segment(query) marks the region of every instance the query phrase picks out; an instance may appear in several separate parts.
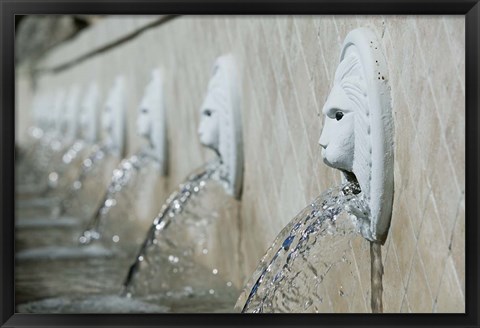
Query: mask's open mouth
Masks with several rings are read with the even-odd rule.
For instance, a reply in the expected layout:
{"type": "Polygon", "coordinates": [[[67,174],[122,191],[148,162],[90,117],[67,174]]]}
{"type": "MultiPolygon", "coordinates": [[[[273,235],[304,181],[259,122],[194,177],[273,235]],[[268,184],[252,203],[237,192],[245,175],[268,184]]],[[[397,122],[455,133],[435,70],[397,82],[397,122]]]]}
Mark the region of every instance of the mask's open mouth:
{"type": "Polygon", "coordinates": [[[355,187],[356,188],[352,189],[353,194],[358,194],[362,191],[357,179],[354,173],[348,171],[342,170],[342,172],[347,181],[353,184],[355,187]]]}

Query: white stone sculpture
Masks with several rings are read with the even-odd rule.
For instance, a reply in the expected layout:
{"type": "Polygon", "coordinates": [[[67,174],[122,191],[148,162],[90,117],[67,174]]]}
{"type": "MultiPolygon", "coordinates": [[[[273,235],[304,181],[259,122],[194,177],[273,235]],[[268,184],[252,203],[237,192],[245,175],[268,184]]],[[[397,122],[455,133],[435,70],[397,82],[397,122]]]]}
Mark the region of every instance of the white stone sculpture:
{"type": "Polygon", "coordinates": [[[167,146],[166,123],[163,86],[163,81],[162,74],[160,69],[154,69],[151,74],[151,79],[145,90],[144,96],[139,107],[139,110],[137,120],[137,131],[139,135],[147,140],[150,148],[150,155],[155,158],[159,165],[159,169],[162,174],[166,174],[167,162],[167,146]]]}
{"type": "Polygon", "coordinates": [[[74,141],[77,137],[77,128],[79,125],[79,120],[78,113],[79,111],[80,89],[78,85],[72,85],[69,90],[66,98],[65,107],[65,112],[63,116],[62,133],[64,137],[63,141],[68,144],[74,141]]]}
{"type": "Polygon", "coordinates": [[[222,178],[226,183],[226,188],[229,193],[237,198],[240,198],[242,188],[243,174],[243,146],[241,112],[240,86],[238,72],[232,55],[225,55],[218,58],[214,65],[206,96],[200,110],[200,121],[198,132],[200,142],[205,146],[213,150],[220,157],[222,164],[220,169],[222,178]]]}
{"type": "Polygon", "coordinates": [[[41,89],[37,89],[31,103],[31,110],[33,123],[29,130],[30,135],[36,139],[40,139],[48,128],[48,116],[46,110],[49,106],[47,105],[50,104],[50,111],[51,109],[51,94],[46,92],[41,89]]]}
{"type": "Polygon", "coordinates": [[[97,143],[98,135],[98,122],[99,96],[100,96],[98,84],[95,82],[91,82],[87,89],[86,93],[82,100],[79,114],[80,130],[81,137],[86,141],[91,144],[97,143]]]}
{"type": "Polygon", "coordinates": [[[104,109],[102,120],[102,127],[106,134],[105,138],[111,152],[115,155],[123,157],[126,137],[126,124],[125,98],[126,94],[125,85],[125,80],[123,76],[117,76],[114,83],[109,92],[104,109]]]}
{"type": "Polygon", "coordinates": [[[358,28],[349,33],[344,42],[332,89],[323,108],[325,123],[319,142],[322,148],[322,156],[326,164],[343,172],[346,179],[356,179],[369,206],[369,212],[366,216],[367,220],[361,228],[362,235],[369,240],[383,243],[387,235],[391,217],[393,198],[393,162],[394,158],[393,141],[394,130],[387,65],[379,43],[374,33],[367,28],[358,28]]]}
{"type": "Polygon", "coordinates": [[[50,130],[53,131],[54,135],[60,138],[63,137],[62,132],[63,119],[65,115],[65,110],[64,112],[65,106],[66,94],[64,89],[62,87],[56,91],[54,99],[53,106],[52,110],[48,112],[50,130]]]}

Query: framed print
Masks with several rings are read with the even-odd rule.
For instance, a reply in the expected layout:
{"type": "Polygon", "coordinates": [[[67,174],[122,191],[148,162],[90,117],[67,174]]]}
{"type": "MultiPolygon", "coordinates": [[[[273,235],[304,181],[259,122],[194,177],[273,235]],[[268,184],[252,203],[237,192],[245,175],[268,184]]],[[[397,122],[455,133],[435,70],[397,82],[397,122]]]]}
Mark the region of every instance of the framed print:
{"type": "Polygon", "coordinates": [[[477,208],[478,72],[479,4],[475,1],[373,2],[229,2],[79,2],[1,2],[2,30],[1,190],[2,230],[2,327],[37,326],[316,326],[377,325],[478,326],[478,237],[477,208]]]}

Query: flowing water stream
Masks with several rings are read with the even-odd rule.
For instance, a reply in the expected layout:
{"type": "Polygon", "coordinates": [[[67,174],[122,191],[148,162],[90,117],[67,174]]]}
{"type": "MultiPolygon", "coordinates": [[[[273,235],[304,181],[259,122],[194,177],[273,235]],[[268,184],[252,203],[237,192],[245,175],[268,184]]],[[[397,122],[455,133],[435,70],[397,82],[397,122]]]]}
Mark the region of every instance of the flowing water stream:
{"type": "MultiPolygon", "coordinates": [[[[360,227],[369,216],[369,210],[357,184],[347,183],[339,187],[329,189],[303,210],[284,228],[261,261],[237,302],[236,310],[245,313],[359,312],[369,311],[367,304],[362,308],[351,308],[355,298],[362,298],[365,291],[371,286],[362,286],[362,281],[355,264],[356,259],[352,252],[352,243],[367,243],[359,234],[360,227]]],[[[372,280],[375,284],[375,301],[372,297],[372,306],[375,302],[375,309],[380,310],[381,289],[381,275],[372,275],[372,280]]],[[[371,247],[372,254],[376,255],[372,269],[378,269],[378,261],[381,265],[381,254],[378,258],[380,245],[371,247]]],[[[361,304],[367,302],[355,302],[361,304]]]]}
{"type": "MultiPolygon", "coordinates": [[[[189,255],[195,252],[183,234],[187,231],[196,236],[203,236],[200,243],[193,245],[201,248],[200,253],[204,255],[209,251],[214,251],[206,240],[214,237],[207,234],[212,231],[212,222],[218,222],[221,215],[214,210],[218,205],[228,203],[218,194],[225,193],[217,175],[220,162],[215,160],[190,176],[168,200],[154,221],[139,252],[135,264],[131,265],[131,255],[121,249],[110,249],[97,242],[80,247],[82,251],[76,252],[74,248],[64,248],[53,245],[39,249],[27,249],[17,255],[16,283],[17,289],[16,299],[18,312],[49,313],[151,313],[174,312],[231,312],[238,293],[232,282],[224,279],[225,274],[219,266],[209,267],[204,264],[194,264],[189,255]],[[165,276],[158,276],[158,267],[168,268],[165,276]],[[160,252],[162,244],[171,247],[169,252],[160,252]],[[157,279],[145,278],[145,273],[154,275],[157,279]],[[128,278],[125,280],[125,269],[130,266],[128,278]],[[188,273],[188,279],[179,279],[180,275],[188,273]],[[219,202],[209,202],[209,196],[219,202]],[[147,268],[141,266],[148,262],[151,266],[147,268]],[[159,290],[154,288],[160,286],[168,288],[159,290]],[[141,289],[148,286],[148,293],[141,289]],[[195,283],[188,283],[192,277],[195,283]]],[[[118,199],[119,191],[128,184],[133,174],[145,163],[146,157],[136,155],[122,163],[114,174],[115,179],[110,186],[112,193],[108,199],[118,199]]],[[[108,206],[106,214],[116,206],[108,206]]],[[[230,208],[226,206],[224,210],[230,213],[230,208]]],[[[102,222],[98,219],[91,222],[102,222]]]]}
{"type": "Polygon", "coordinates": [[[155,218],[143,242],[133,263],[130,267],[127,275],[123,284],[127,293],[136,274],[139,269],[140,263],[144,261],[146,257],[147,248],[158,243],[159,236],[170,224],[175,217],[183,211],[187,202],[202,190],[205,185],[207,180],[211,178],[217,171],[220,166],[220,161],[215,161],[208,164],[202,169],[198,173],[190,175],[185,182],[180,185],[178,189],[170,195],[165,203],[162,207],[161,211],[155,218]]]}
{"type": "MultiPolygon", "coordinates": [[[[88,244],[101,238],[102,230],[102,225],[106,217],[117,204],[117,197],[132,180],[140,170],[142,170],[148,162],[149,156],[146,152],[141,151],[137,154],[133,154],[130,158],[122,160],[116,169],[112,173],[112,177],[103,199],[95,212],[86,229],[79,238],[79,242],[82,244],[88,244]]],[[[121,204],[123,208],[126,212],[133,205],[131,204],[132,198],[124,197],[122,202],[128,202],[128,204],[121,204]]],[[[120,237],[114,238],[114,242],[118,242],[120,237]]],[[[123,213],[122,215],[127,215],[127,213],[123,213]]]]}
{"type": "MultiPolygon", "coordinates": [[[[216,228],[214,223],[222,220],[225,216],[217,209],[223,207],[224,213],[232,213],[234,207],[226,198],[219,172],[221,163],[218,159],[209,163],[189,176],[167,200],[151,225],[132,262],[131,254],[120,249],[110,248],[92,242],[102,238],[108,214],[122,202],[122,213],[131,208],[131,199],[118,198],[132,184],[132,180],[151,160],[147,154],[141,151],[120,163],[114,171],[106,193],[79,241],[83,244],[81,253],[71,248],[60,248],[53,235],[65,234],[65,227],[47,226],[51,234],[41,232],[36,240],[21,232],[29,226],[19,226],[15,237],[41,243],[48,239],[43,249],[27,248],[18,253],[16,267],[17,311],[40,313],[151,313],[174,312],[231,312],[236,299],[235,311],[245,313],[358,312],[382,312],[382,270],[381,245],[365,241],[358,231],[369,219],[369,209],[357,184],[351,182],[326,191],[303,210],[281,231],[249,280],[240,296],[230,273],[225,272],[227,265],[216,262],[215,251],[235,254],[226,242],[223,248],[211,246],[212,241],[223,238],[238,244],[233,235],[234,227],[228,220],[225,225],[232,229],[216,228]],[[369,258],[359,261],[370,261],[371,274],[367,282],[360,272],[358,258],[352,250],[359,245],[370,246],[369,258]]],[[[70,199],[76,197],[94,168],[102,163],[106,155],[106,147],[96,146],[89,157],[83,161],[81,173],[74,183],[60,212],[64,213],[70,199]]],[[[109,238],[115,243],[121,238],[116,234],[109,238]]],[[[127,226],[116,217],[114,224],[127,226]]],[[[69,221],[74,232],[79,226],[69,221]]]]}
{"type": "Polygon", "coordinates": [[[58,155],[59,158],[52,160],[51,166],[55,168],[47,173],[48,183],[48,187],[41,196],[46,197],[63,193],[65,188],[72,182],[72,178],[77,175],[79,166],[77,162],[81,160],[81,156],[87,145],[83,140],[77,140],[58,155]]]}
{"type": "Polygon", "coordinates": [[[96,170],[100,166],[102,165],[107,158],[108,147],[105,143],[101,145],[95,145],[93,146],[89,155],[82,163],[80,172],[78,176],[73,183],[65,196],[61,201],[59,205],[55,208],[54,212],[54,216],[59,217],[64,216],[70,208],[74,206],[74,202],[79,200],[79,196],[84,188],[86,182],[96,170]]]}
{"type": "Polygon", "coordinates": [[[28,156],[25,157],[16,171],[17,187],[17,192],[26,195],[27,197],[31,194],[37,194],[48,190],[48,179],[45,179],[51,163],[51,159],[61,152],[62,148],[61,142],[52,133],[43,133],[33,145],[31,151],[28,151],[28,156]]]}
{"type": "Polygon", "coordinates": [[[129,297],[142,297],[146,299],[168,305],[172,312],[231,312],[238,293],[231,273],[236,271],[237,261],[235,248],[239,243],[231,224],[238,219],[235,200],[226,193],[219,176],[220,161],[216,160],[206,165],[195,173],[190,175],[168,199],[153,222],[123,282],[124,289],[123,294],[129,297]],[[232,253],[228,263],[219,263],[219,254],[232,253]],[[222,224],[231,230],[221,228],[222,224]]]}

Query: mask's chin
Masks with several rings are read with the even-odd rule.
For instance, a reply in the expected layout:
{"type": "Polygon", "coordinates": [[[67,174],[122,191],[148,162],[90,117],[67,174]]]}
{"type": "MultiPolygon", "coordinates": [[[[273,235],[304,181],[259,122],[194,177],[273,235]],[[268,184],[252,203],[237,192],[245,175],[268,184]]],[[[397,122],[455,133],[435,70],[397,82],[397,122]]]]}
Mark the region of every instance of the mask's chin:
{"type": "Polygon", "coordinates": [[[213,143],[209,142],[205,142],[201,140],[200,139],[200,143],[205,147],[213,151],[216,155],[220,157],[220,154],[217,145],[216,145],[213,143]]]}
{"type": "Polygon", "coordinates": [[[322,151],[322,155],[323,161],[327,166],[340,170],[343,174],[346,180],[351,183],[355,184],[358,188],[353,193],[357,194],[361,192],[360,186],[357,179],[355,175],[352,171],[342,168],[339,167],[338,163],[333,163],[329,161],[325,153],[325,152],[324,148],[322,151]]]}

